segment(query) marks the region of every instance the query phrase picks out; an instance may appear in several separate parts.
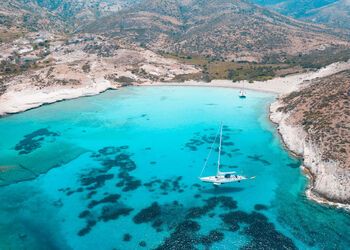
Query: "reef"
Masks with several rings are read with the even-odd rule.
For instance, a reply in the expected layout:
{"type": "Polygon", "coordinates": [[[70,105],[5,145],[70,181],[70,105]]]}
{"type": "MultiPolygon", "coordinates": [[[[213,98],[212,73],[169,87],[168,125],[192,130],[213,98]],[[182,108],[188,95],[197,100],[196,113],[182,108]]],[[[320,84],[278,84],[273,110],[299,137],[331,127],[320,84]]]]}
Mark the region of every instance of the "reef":
{"type": "Polygon", "coordinates": [[[92,169],[86,173],[82,173],[80,176],[81,187],[73,191],[69,187],[61,190],[68,195],[71,195],[77,192],[82,193],[80,192],[88,191],[85,197],[88,202],[86,209],[80,213],[78,217],[86,221],[86,226],[78,232],[78,236],[83,236],[89,233],[98,222],[106,222],[112,220],[116,220],[121,216],[128,216],[133,209],[120,202],[119,201],[123,194],[109,194],[105,192],[103,197],[100,199],[95,199],[91,200],[93,197],[98,195],[98,191],[104,187],[107,182],[113,180],[116,175],[113,173],[118,172],[117,176],[119,180],[115,187],[121,188],[122,193],[137,189],[142,183],[128,173],[131,172],[137,168],[135,162],[131,159],[131,155],[127,151],[129,146],[121,146],[119,147],[105,147],[92,154],[91,157],[100,163],[100,167],[92,169]]]}
{"type": "Polygon", "coordinates": [[[59,136],[59,134],[58,133],[49,131],[47,128],[42,128],[24,136],[24,137],[17,145],[16,143],[15,150],[20,154],[28,154],[41,147],[42,143],[44,142],[46,138],[53,138],[59,136]]]}
{"type": "Polygon", "coordinates": [[[170,192],[179,192],[179,193],[183,192],[186,187],[187,189],[187,185],[183,185],[181,182],[182,178],[182,176],[178,176],[171,179],[165,179],[163,180],[152,178],[152,180],[143,184],[148,190],[149,192],[153,192],[156,190],[160,190],[163,192],[160,194],[166,195],[170,192]]]}
{"type": "Polygon", "coordinates": [[[149,222],[153,220],[157,217],[159,217],[161,213],[161,209],[158,203],[157,202],[153,202],[150,206],[146,208],[141,210],[139,213],[134,216],[133,221],[137,224],[145,223],[149,222]]]}
{"type": "Polygon", "coordinates": [[[242,224],[246,225],[242,229],[243,233],[251,238],[251,240],[248,244],[243,247],[243,249],[274,249],[279,250],[283,245],[283,249],[297,249],[292,240],[279,232],[275,228],[273,224],[269,222],[266,216],[260,213],[256,212],[248,213],[241,211],[234,211],[224,214],[220,215],[223,222],[227,225],[229,230],[236,231],[240,229],[242,224]]]}

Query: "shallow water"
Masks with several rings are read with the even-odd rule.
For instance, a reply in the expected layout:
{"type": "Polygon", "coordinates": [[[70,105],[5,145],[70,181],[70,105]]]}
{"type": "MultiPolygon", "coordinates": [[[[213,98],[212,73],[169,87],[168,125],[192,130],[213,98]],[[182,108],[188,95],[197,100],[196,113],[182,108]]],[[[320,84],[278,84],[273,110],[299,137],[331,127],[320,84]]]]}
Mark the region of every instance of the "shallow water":
{"type": "MultiPolygon", "coordinates": [[[[248,98],[244,100],[237,98],[237,90],[189,87],[134,87],[106,92],[100,95],[62,102],[0,119],[0,180],[2,184],[13,184],[0,187],[0,249],[246,249],[347,249],[350,245],[350,216],[342,211],[318,205],[306,199],[304,194],[306,179],[301,173],[298,160],[291,157],[282,147],[274,129],[267,118],[267,106],[275,97],[267,93],[248,92],[248,98]],[[199,174],[221,121],[225,124],[222,162],[224,170],[232,170],[248,176],[256,176],[255,180],[215,187],[198,181],[199,174]]],[[[212,154],[205,174],[215,174],[216,155],[212,154]]]]}

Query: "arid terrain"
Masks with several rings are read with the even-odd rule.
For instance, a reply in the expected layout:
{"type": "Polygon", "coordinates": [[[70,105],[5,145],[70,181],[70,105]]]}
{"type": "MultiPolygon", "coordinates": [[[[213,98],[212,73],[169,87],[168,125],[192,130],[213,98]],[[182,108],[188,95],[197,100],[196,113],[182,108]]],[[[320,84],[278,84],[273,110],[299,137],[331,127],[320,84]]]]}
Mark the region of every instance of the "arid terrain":
{"type": "Polygon", "coordinates": [[[16,112],[39,106],[44,103],[51,103],[59,100],[73,98],[85,95],[96,94],[110,88],[115,88],[131,84],[135,82],[140,83],[154,81],[166,81],[173,80],[176,76],[196,73],[200,71],[193,66],[181,64],[173,59],[165,58],[150,51],[134,46],[127,45],[112,39],[106,39],[100,36],[88,35],[73,36],[69,38],[61,37],[41,37],[39,33],[30,39],[21,39],[2,45],[2,61],[0,68],[2,75],[0,103],[1,101],[0,114],[16,112]]]}
{"type": "Polygon", "coordinates": [[[267,7],[279,12],[285,15],[287,15],[303,20],[310,21],[316,23],[321,23],[327,25],[331,27],[343,29],[350,29],[350,25],[349,21],[350,15],[350,0],[251,0],[251,2],[264,5],[267,7]]]}
{"type": "Polygon", "coordinates": [[[350,129],[349,125],[350,117],[350,71],[348,70],[326,77],[312,80],[304,87],[299,90],[281,98],[272,107],[273,112],[272,119],[278,123],[281,134],[287,145],[296,153],[304,156],[304,164],[311,175],[312,179],[311,190],[313,194],[337,202],[350,204],[350,174],[349,170],[350,162],[350,129]]]}
{"type": "Polygon", "coordinates": [[[83,32],[102,33],[107,34],[112,37],[119,37],[157,51],[189,55],[199,55],[207,57],[213,57],[228,61],[240,61],[261,62],[264,58],[273,55],[279,55],[282,62],[286,56],[308,53],[334,46],[336,47],[347,46],[348,42],[339,37],[334,36],[330,30],[320,26],[297,21],[248,3],[244,1],[216,0],[194,1],[182,1],[174,0],[156,1],[144,1],[130,9],[126,8],[117,16],[106,16],[81,28],[83,32]]]}

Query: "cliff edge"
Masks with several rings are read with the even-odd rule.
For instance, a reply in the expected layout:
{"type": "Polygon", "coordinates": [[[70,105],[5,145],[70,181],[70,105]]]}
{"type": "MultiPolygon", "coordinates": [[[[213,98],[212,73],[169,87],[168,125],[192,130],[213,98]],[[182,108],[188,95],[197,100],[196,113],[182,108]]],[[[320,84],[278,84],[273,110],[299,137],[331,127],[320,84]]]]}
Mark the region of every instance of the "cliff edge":
{"type": "Polygon", "coordinates": [[[271,112],[270,118],[274,122],[278,124],[278,129],[287,147],[296,154],[304,157],[304,166],[310,178],[310,187],[307,193],[309,197],[318,201],[348,206],[350,205],[350,70],[346,70],[327,77],[320,78],[305,82],[299,90],[284,96],[280,97],[278,101],[272,104],[270,108],[271,112]]]}

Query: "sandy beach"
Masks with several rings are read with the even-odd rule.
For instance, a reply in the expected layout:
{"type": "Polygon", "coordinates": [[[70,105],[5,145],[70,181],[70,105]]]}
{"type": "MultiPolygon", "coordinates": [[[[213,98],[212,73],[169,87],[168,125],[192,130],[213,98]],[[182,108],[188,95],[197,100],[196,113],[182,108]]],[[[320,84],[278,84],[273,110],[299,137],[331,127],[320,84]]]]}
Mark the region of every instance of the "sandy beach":
{"type": "MultiPolygon", "coordinates": [[[[0,97],[0,116],[25,111],[42,105],[75,98],[86,96],[96,95],[109,89],[115,89],[121,87],[121,84],[113,83],[108,80],[100,78],[93,81],[89,81],[79,86],[60,86],[41,88],[36,88],[23,84],[21,84],[11,89],[0,97]]],[[[264,82],[258,81],[250,83],[247,81],[233,82],[229,80],[214,80],[210,82],[189,81],[181,82],[152,82],[134,83],[133,86],[188,86],[211,87],[235,88],[239,89],[243,87],[250,90],[269,92],[277,94],[280,97],[297,90],[304,85],[305,87],[311,80],[332,75],[339,72],[350,69],[350,61],[335,63],[316,71],[312,71],[304,73],[275,78],[264,82]]],[[[294,153],[304,158],[304,169],[308,167],[306,164],[310,161],[305,153],[305,142],[303,132],[300,128],[291,126],[286,123],[288,114],[283,117],[275,110],[278,106],[278,101],[271,105],[270,112],[270,119],[277,124],[277,128],[286,147],[294,153]]],[[[324,204],[350,209],[350,206],[329,201],[312,193],[313,183],[310,177],[310,184],[306,192],[308,198],[324,204]]],[[[303,171],[307,175],[308,171],[303,171]]]]}
{"type": "Polygon", "coordinates": [[[181,82],[157,82],[137,84],[135,85],[142,86],[187,86],[210,87],[214,87],[237,88],[239,89],[244,87],[246,89],[258,91],[270,92],[278,94],[286,94],[296,90],[300,87],[302,83],[306,83],[311,80],[331,75],[345,70],[350,69],[350,62],[339,62],[327,66],[316,71],[307,72],[301,74],[289,75],[285,77],[277,77],[273,79],[266,81],[255,81],[251,83],[247,81],[243,81],[233,82],[229,80],[214,80],[210,82],[189,81],[181,82]]]}
{"type": "MultiPolygon", "coordinates": [[[[21,112],[30,109],[38,107],[44,104],[54,103],[54,102],[76,98],[83,96],[95,95],[111,88],[117,88],[121,86],[106,79],[99,79],[87,81],[81,85],[77,86],[61,86],[41,88],[35,88],[25,84],[21,84],[5,92],[0,98],[0,116],[8,114],[21,112]]],[[[239,88],[243,87],[250,90],[263,91],[279,94],[286,94],[296,90],[303,84],[310,80],[331,75],[344,70],[350,69],[350,62],[335,63],[316,71],[299,74],[291,75],[284,77],[279,77],[266,81],[255,81],[252,83],[245,81],[233,82],[229,80],[214,80],[210,82],[189,81],[181,82],[150,82],[134,83],[135,86],[188,86],[211,87],[239,88]]]]}

